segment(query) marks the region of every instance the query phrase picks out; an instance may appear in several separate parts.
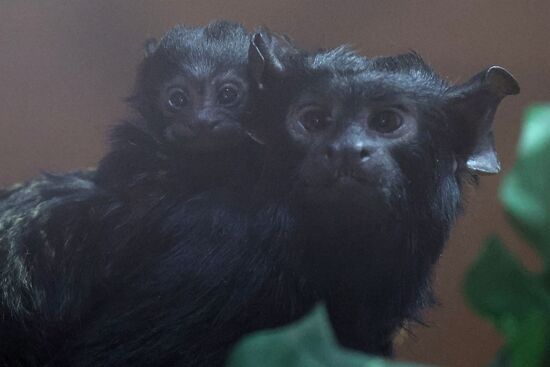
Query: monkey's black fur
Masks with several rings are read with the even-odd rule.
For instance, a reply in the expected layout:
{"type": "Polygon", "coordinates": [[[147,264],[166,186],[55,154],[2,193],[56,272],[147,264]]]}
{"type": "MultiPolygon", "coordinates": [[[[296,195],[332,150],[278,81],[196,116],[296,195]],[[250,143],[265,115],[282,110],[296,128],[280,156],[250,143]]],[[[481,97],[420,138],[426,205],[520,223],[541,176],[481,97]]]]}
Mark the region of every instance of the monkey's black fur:
{"type": "Polygon", "coordinates": [[[99,258],[94,247],[80,247],[79,243],[87,238],[93,244],[95,233],[76,231],[95,215],[89,206],[90,200],[100,195],[91,179],[93,172],[76,172],[65,176],[45,175],[28,183],[1,192],[0,204],[0,366],[31,366],[40,365],[49,358],[47,354],[54,351],[59,342],[58,337],[64,334],[65,328],[79,320],[80,316],[86,313],[92,302],[91,296],[96,273],[95,260],[99,258]]]}
{"type": "MultiPolygon", "coordinates": [[[[62,317],[54,329],[62,334],[52,334],[49,320],[43,325],[36,309],[30,316],[33,337],[24,349],[8,339],[16,354],[1,354],[0,361],[12,365],[39,365],[51,358],[49,366],[221,366],[234,342],[249,331],[282,325],[301,317],[317,302],[325,302],[339,340],[348,347],[389,356],[393,334],[405,321],[417,318],[421,309],[430,303],[430,274],[459,210],[463,180],[473,171],[495,171],[491,124],[496,107],[504,95],[517,93],[517,85],[503,69],[489,69],[463,85],[453,86],[441,80],[416,54],[367,60],[341,48],[308,56],[295,49],[286,39],[262,31],[254,36],[245,64],[261,90],[249,116],[242,121],[253,136],[265,143],[264,169],[252,191],[247,183],[212,185],[196,188],[185,181],[180,152],[198,154],[215,151],[212,136],[198,139],[206,144],[202,148],[189,143],[189,130],[177,127],[154,103],[155,88],[138,103],[141,120],[117,129],[113,151],[102,163],[92,186],[77,190],[79,197],[91,189],[90,207],[71,204],[57,212],[63,218],[52,221],[51,233],[70,231],[69,236],[91,236],[78,241],[63,242],[68,234],[58,237],[57,244],[78,244],[68,249],[65,263],[79,270],[83,296],[73,298],[77,320],[62,317]],[[61,349],[49,354],[38,343],[51,337],[61,349]],[[37,357],[25,357],[24,351],[41,349],[37,357]]],[[[63,300],[76,289],[64,286],[64,276],[45,277],[52,310],[62,310],[63,300]]],[[[30,268],[20,240],[14,242],[17,253],[8,256],[6,269],[18,264],[30,268]]],[[[1,330],[7,335],[25,336],[18,317],[1,330]]],[[[31,243],[40,248],[33,252],[48,253],[47,247],[32,234],[31,243]]],[[[6,281],[3,301],[19,292],[6,281]]],[[[30,296],[41,295],[42,290],[32,284],[30,296]]],[[[44,266],[63,267],[47,258],[44,266]]],[[[31,233],[39,233],[43,225],[29,227],[31,233]]],[[[240,133],[230,135],[227,141],[239,141],[240,133]]],[[[9,248],[9,242],[0,242],[2,250],[9,248]]],[[[173,39],[186,41],[186,34],[173,39]]],[[[159,85],[146,80],[144,86],[159,85]]]]}
{"type": "MultiPolygon", "coordinates": [[[[367,60],[340,49],[307,56],[296,51],[283,39],[263,33],[256,36],[251,49],[251,63],[263,91],[249,128],[256,138],[265,142],[267,149],[263,174],[251,198],[222,190],[207,191],[163,213],[158,228],[167,250],[151,259],[141,273],[132,271],[130,262],[113,297],[103,304],[78,337],[68,345],[54,365],[97,366],[221,366],[231,345],[247,332],[282,325],[304,315],[317,302],[326,302],[338,339],[346,346],[376,354],[391,355],[393,333],[407,321],[417,319],[422,308],[431,303],[430,274],[460,208],[462,185],[482,158],[495,152],[488,142],[493,112],[504,95],[517,93],[517,84],[501,69],[489,69],[463,85],[451,86],[441,79],[415,54],[367,60]],[[389,111],[402,117],[402,125],[388,132],[387,121],[372,116],[389,111]],[[318,115],[309,115],[312,107],[318,115]]],[[[157,237],[147,237],[143,242],[155,242],[157,237]]]]}

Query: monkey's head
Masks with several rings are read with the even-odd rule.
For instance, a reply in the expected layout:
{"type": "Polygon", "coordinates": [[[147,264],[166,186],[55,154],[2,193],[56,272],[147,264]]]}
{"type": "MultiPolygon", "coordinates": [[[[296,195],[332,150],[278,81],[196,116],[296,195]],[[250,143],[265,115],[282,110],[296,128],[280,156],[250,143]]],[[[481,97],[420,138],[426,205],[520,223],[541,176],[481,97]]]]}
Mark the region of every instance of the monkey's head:
{"type": "Polygon", "coordinates": [[[166,33],[159,42],[151,41],[146,45],[146,56],[139,69],[134,95],[129,99],[130,105],[142,115],[147,123],[147,127],[156,138],[178,147],[198,151],[215,150],[238,144],[246,138],[240,123],[249,113],[251,95],[247,62],[247,54],[250,41],[250,37],[244,28],[238,24],[220,21],[212,23],[205,27],[193,27],[177,26],[166,33]]]}
{"type": "MultiPolygon", "coordinates": [[[[499,169],[491,127],[496,109],[503,96],[519,93],[518,84],[508,72],[498,67],[489,68],[463,84],[451,85],[441,79],[415,54],[373,59],[362,58],[343,48],[306,55],[300,54],[284,39],[265,32],[254,35],[251,50],[251,70],[261,86],[255,123],[247,127],[256,138],[264,142],[266,149],[264,174],[268,195],[273,192],[277,200],[287,202],[304,240],[290,250],[297,249],[298,267],[324,294],[330,307],[342,307],[344,314],[357,305],[368,304],[373,323],[382,314],[395,314],[397,320],[416,319],[418,309],[431,302],[429,278],[460,208],[462,188],[465,179],[481,173],[496,173],[499,169]]],[[[344,326],[343,334],[353,329],[359,333],[356,323],[344,326]]]]}
{"type": "Polygon", "coordinates": [[[463,179],[479,173],[496,173],[500,169],[494,148],[491,124],[496,109],[503,96],[520,92],[517,83],[507,71],[499,67],[491,67],[461,85],[451,85],[442,79],[414,53],[374,59],[362,58],[343,48],[318,53],[307,56],[299,55],[286,40],[264,31],[254,35],[251,51],[251,67],[263,88],[265,106],[259,103],[260,117],[251,132],[270,147],[271,153],[289,164],[295,189],[309,205],[321,209],[325,203],[331,208],[350,209],[364,217],[378,217],[385,213],[394,217],[402,215],[400,207],[415,211],[435,210],[443,216],[452,216],[460,202],[460,190],[463,179]]]}

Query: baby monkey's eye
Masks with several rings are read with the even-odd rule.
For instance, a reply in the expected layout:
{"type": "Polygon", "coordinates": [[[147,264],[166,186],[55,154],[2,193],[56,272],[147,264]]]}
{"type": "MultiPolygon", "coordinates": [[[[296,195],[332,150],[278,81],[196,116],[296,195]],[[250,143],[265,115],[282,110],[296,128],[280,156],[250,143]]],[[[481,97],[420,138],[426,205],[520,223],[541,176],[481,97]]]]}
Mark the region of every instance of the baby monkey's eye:
{"type": "Polygon", "coordinates": [[[219,90],[217,98],[219,104],[226,106],[229,106],[234,104],[238,101],[239,97],[239,91],[237,87],[235,85],[231,84],[224,84],[219,90]]]}
{"type": "Polygon", "coordinates": [[[401,115],[396,111],[390,110],[385,110],[383,111],[375,112],[370,115],[368,119],[368,124],[370,128],[381,133],[390,133],[398,129],[403,123],[403,119],[401,115]]]}
{"type": "Polygon", "coordinates": [[[308,107],[301,112],[299,116],[299,121],[304,127],[306,129],[310,131],[316,131],[321,130],[327,127],[330,121],[329,115],[321,109],[317,107],[308,107]]]}
{"type": "Polygon", "coordinates": [[[186,95],[184,91],[178,88],[177,88],[170,91],[168,99],[168,105],[171,111],[175,112],[179,110],[188,104],[188,100],[186,95]]]}

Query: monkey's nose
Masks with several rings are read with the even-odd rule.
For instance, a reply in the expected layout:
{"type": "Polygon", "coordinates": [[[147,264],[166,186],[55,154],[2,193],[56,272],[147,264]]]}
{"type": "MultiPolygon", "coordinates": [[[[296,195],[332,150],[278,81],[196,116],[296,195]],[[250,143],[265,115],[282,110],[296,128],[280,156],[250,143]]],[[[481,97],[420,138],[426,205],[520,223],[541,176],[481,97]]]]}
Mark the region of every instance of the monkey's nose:
{"type": "Polygon", "coordinates": [[[324,153],[325,159],[329,161],[330,164],[336,167],[351,165],[359,165],[365,161],[368,160],[372,152],[370,148],[359,142],[360,143],[334,144],[330,145],[326,148],[324,153]]]}
{"type": "Polygon", "coordinates": [[[200,131],[203,130],[210,130],[215,128],[221,121],[216,114],[211,111],[207,109],[202,109],[204,110],[199,111],[195,119],[194,123],[196,130],[200,131]]]}

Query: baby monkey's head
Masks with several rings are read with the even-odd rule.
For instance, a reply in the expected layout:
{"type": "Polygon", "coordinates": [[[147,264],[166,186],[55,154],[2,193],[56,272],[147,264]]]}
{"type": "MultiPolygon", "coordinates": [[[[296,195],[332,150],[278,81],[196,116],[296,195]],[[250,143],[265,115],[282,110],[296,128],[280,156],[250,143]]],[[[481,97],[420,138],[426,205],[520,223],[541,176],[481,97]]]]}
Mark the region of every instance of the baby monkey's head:
{"type": "Polygon", "coordinates": [[[130,99],[130,105],[142,115],[147,123],[147,127],[155,137],[175,146],[192,151],[209,151],[221,149],[236,145],[247,138],[241,127],[241,121],[247,117],[251,100],[251,90],[248,67],[248,53],[250,38],[246,30],[239,24],[220,21],[212,23],[205,27],[194,27],[178,26],[168,31],[159,42],[151,41],[146,45],[146,56],[140,67],[134,95],[130,99]]]}

